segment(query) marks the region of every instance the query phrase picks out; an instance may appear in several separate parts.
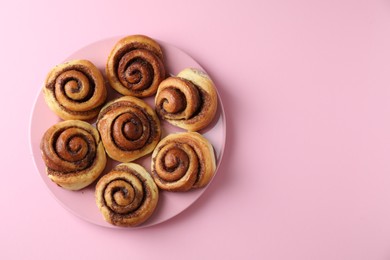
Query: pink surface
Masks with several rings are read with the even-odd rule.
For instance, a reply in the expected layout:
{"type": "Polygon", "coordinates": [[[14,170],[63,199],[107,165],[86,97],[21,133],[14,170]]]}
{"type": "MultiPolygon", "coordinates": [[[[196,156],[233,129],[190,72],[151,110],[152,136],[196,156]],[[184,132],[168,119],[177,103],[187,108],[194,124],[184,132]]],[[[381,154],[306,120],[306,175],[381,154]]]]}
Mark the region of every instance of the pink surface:
{"type": "Polygon", "coordinates": [[[8,1],[0,4],[2,100],[1,155],[2,165],[0,259],[105,259],[109,258],[164,259],[328,259],[379,260],[390,259],[390,19],[390,2],[385,0],[314,0],[236,1],[215,2],[202,0],[185,3],[181,1],[71,1],[61,2],[38,0],[34,1],[8,1]],[[108,37],[142,33],[179,47],[200,63],[215,81],[224,104],[227,120],[227,139],[223,160],[218,174],[200,199],[179,215],[158,225],[134,230],[119,230],[100,227],[75,216],[61,206],[48,190],[34,165],[32,152],[29,148],[29,123],[35,98],[49,69],[83,46],[108,37]]]}

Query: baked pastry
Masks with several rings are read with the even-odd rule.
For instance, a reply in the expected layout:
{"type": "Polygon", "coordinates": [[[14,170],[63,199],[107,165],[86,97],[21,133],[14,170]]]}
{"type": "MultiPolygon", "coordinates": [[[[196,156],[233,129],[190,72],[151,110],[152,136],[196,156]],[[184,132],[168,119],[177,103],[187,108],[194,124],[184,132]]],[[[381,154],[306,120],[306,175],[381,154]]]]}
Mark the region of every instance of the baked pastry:
{"type": "Polygon", "coordinates": [[[102,74],[93,63],[87,60],[73,60],[54,67],[47,76],[43,92],[45,100],[51,110],[55,112],[59,117],[65,120],[71,119],[84,120],[89,120],[97,116],[99,111],[106,99],[107,93],[102,74]]]}
{"type": "Polygon", "coordinates": [[[191,131],[197,131],[202,129],[209,125],[214,118],[217,110],[218,96],[214,84],[207,74],[198,69],[188,68],[182,71],[175,77],[169,77],[160,83],[155,99],[156,112],[161,118],[178,127],[191,131]]]}
{"type": "Polygon", "coordinates": [[[163,53],[159,44],[151,38],[143,35],[132,35],[120,39],[114,46],[109,55],[106,66],[106,72],[109,83],[114,89],[123,95],[128,95],[135,96],[140,98],[150,96],[155,94],[160,83],[165,77],[165,71],[163,59],[163,53]]]}
{"type": "Polygon", "coordinates": [[[130,162],[152,152],[160,139],[161,133],[161,129],[160,122],[154,110],[146,103],[142,100],[138,98],[130,96],[123,96],[111,102],[104,106],[99,114],[96,125],[100,134],[106,151],[109,157],[120,162],[130,162]]]}
{"type": "Polygon", "coordinates": [[[159,194],[157,187],[150,175],[142,166],[134,163],[122,163],[113,168],[110,172],[100,178],[96,186],[95,193],[96,203],[105,220],[110,223],[117,226],[131,227],[139,225],[148,219],[155,210],[158,202],[159,194]]]}
{"type": "Polygon", "coordinates": [[[50,127],[43,135],[40,146],[43,160],[45,164],[48,177],[58,185],[66,189],[73,190],[78,190],[87,186],[97,179],[106,166],[106,154],[98,132],[93,126],[86,122],[78,120],[68,120],[62,121],[50,127]]]}
{"type": "Polygon", "coordinates": [[[193,188],[200,188],[206,186],[210,181],[214,175],[216,168],[216,162],[213,148],[207,139],[197,132],[183,132],[170,134],[161,140],[153,152],[151,166],[152,176],[158,187],[164,190],[173,191],[187,191],[193,188]]]}

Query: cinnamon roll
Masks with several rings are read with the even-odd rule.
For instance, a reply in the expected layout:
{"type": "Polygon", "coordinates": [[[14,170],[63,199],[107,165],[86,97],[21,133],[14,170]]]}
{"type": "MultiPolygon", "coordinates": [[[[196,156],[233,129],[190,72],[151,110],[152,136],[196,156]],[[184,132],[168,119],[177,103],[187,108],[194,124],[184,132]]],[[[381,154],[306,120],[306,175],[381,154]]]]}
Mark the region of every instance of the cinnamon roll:
{"type": "Polygon", "coordinates": [[[40,148],[42,157],[45,164],[48,177],[58,185],[66,189],[73,190],[78,190],[87,186],[97,179],[106,166],[106,155],[97,130],[93,126],[86,122],[78,120],[66,120],[58,123],[50,127],[44,134],[41,140],[40,148]]]}
{"type": "Polygon", "coordinates": [[[142,100],[131,96],[124,96],[109,103],[103,107],[98,117],[96,125],[101,136],[103,144],[108,155],[113,159],[122,162],[130,162],[152,152],[160,139],[161,133],[161,129],[159,120],[153,109],[146,103],[142,100]]]}
{"type": "Polygon", "coordinates": [[[106,66],[106,72],[109,83],[114,89],[123,95],[135,96],[140,98],[150,96],[155,94],[160,83],[165,77],[165,69],[163,59],[163,53],[159,44],[151,38],[143,35],[132,35],[120,39],[114,46],[109,55],[106,66]]]}
{"type": "Polygon", "coordinates": [[[214,118],[217,110],[218,96],[214,84],[207,74],[197,69],[187,68],[182,71],[175,77],[169,77],[160,83],[155,99],[156,112],[161,118],[178,127],[191,131],[197,131],[202,129],[209,125],[214,118]]]}
{"type": "Polygon", "coordinates": [[[98,182],[96,186],[95,193],[96,203],[105,220],[113,225],[127,227],[131,227],[139,225],[147,220],[154,212],[158,202],[159,195],[157,187],[150,175],[142,166],[134,163],[122,163],[113,168],[110,172],[103,176],[98,182]]]}
{"type": "Polygon", "coordinates": [[[54,67],[47,76],[43,92],[45,100],[51,110],[56,113],[59,117],[65,120],[72,119],[85,120],[89,120],[97,116],[99,111],[106,99],[107,93],[102,74],[94,64],[87,60],[73,60],[54,67]]]}
{"type": "Polygon", "coordinates": [[[200,188],[206,186],[210,181],[214,175],[216,167],[216,163],[213,148],[207,139],[197,132],[184,132],[182,133],[174,133],[167,136],[160,141],[153,152],[151,166],[152,176],[158,187],[164,190],[173,191],[187,191],[193,188],[200,188]]]}

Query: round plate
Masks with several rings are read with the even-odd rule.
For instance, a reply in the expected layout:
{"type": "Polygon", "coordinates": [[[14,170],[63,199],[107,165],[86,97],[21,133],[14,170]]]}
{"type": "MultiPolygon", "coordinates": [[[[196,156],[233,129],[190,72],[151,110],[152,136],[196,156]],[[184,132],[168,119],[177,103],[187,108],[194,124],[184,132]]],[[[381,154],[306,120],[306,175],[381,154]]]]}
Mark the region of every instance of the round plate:
{"type": "MultiPolygon", "coordinates": [[[[41,90],[36,99],[31,116],[30,129],[30,143],[34,161],[40,175],[48,188],[58,201],[64,207],[74,214],[89,222],[102,226],[116,228],[118,228],[106,222],[97,207],[95,201],[94,192],[96,182],[79,191],[72,191],[66,190],[58,186],[47,177],[44,163],[41,157],[40,144],[41,139],[45,131],[54,124],[61,121],[48,107],[45,102],[41,90]]],[[[165,221],[175,216],[187,208],[200,197],[206,188],[177,193],[164,191],[160,191],[159,202],[154,214],[145,222],[138,227],[151,226],[165,221]]],[[[104,75],[106,59],[113,46],[121,37],[115,37],[102,40],[91,44],[77,51],[68,57],[64,62],[73,59],[87,59],[94,63],[104,75]]],[[[225,116],[222,103],[219,96],[218,101],[219,101],[217,114],[213,122],[205,129],[200,131],[210,142],[213,146],[215,151],[217,162],[217,170],[221,161],[224,149],[226,128],[225,116]]],[[[190,67],[202,69],[200,65],[192,58],[184,52],[177,48],[164,42],[158,41],[162,48],[165,56],[165,64],[168,71],[171,75],[175,75],[185,68],[190,67]]],[[[173,126],[162,120],[162,137],[170,133],[185,131],[181,129],[173,126]]],[[[150,154],[140,159],[133,161],[142,165],[150,172],[150,154]]],[[[107,84],[108,94],[109,100],[120,96],[107,84]]],[[[108,158],[106,169],[102,174],[106,173],[118,163],[108,158]]],[[[149,104],[154,108],[154,96],[144,99],[149,104]]]]}

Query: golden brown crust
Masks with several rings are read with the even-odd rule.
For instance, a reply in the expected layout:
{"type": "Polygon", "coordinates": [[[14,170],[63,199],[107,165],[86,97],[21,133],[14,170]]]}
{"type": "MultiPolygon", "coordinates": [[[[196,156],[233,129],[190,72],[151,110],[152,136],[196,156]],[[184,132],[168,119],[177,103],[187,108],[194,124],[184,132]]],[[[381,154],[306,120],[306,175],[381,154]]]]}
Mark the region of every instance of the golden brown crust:
{"type": "Polygon", "coordinates": [[[95,193],[96,203],[105,220],[110,223],[117,226],[131,227],[139,225],[146,221],[154,212],[158,202],[159,195],[157,187],[150,175],[142,166],[134,163],[122,163],[117,166],[111,171],[102,177],[98,182],[96,186],[95,193]]]}
{"type": "Polygon", "coordinates": [[[163,53],[161,48],[157,42],[151,38],[143,35],[132,35],[120,39],[114,46],[109,55],[106,66],[106,72],[109,83],[114,89],[123,95],[127,95],[139,97],[147,97],[155,94],[160,83],[165,77],[165,70],[163,58],[163,53]]]}
{"type": "Polygon", "coordinates": [[[84,120],[89,120],[97,116],[99,111],[106,99],[107,93],[102,74],[93,63],[87,60],[73,60],[54,67],[47,76],[43,92],[45,100],[51,110],[56,113],[59,117],[65,120],[71,119],[84,120]]]}
{"type": "Polygon", "coordinates": [[[197,69],[187,68],[182,71],[175,77],[170,77],[161,82],[155,98],[156,111],[159,116],[167,121],[171,124],[190,131],[197,131],[202,129],[209,125],[214,118],[217,110],[218,99],[215,87],[211,79],[203,72],[197,69]]]}
{"type": "Polygon", "coordinates": [[[186,132],[182,133],[174,133],[167,136],[159,142],[152,155],[151,169],[153,178],[159,188],[170,191],[187,191],[193,188],[200,188],[206,186],[210,181],[214,175],[216,167],[215,157],[213,148],[207,139],[197,132],[186,132]]]}
{"type": "Polygon", "coordinates": [[[108,103],[103,107],[98,117],[96,124],[101,136],[105,148],[108,155],[113,159],[122,162],[130,162],[152,152],[160,139],[161,135],[161,128],[159,120],[153,109],[145,102],[135,97],[125,96],[108,103]]]}
{"type": "Polygon", "coordinates": [[[54,182],[65,189],[74,190],[78,190],[87,186],[97,179],[106,166],[106,154],[102,145],[98,131],[90,124],[79,120],[66,120],[58,123],[50,127],[45,133],[41,141],[41,151],[43,160],[45,163],[48,177],[54,182]]]}

